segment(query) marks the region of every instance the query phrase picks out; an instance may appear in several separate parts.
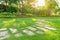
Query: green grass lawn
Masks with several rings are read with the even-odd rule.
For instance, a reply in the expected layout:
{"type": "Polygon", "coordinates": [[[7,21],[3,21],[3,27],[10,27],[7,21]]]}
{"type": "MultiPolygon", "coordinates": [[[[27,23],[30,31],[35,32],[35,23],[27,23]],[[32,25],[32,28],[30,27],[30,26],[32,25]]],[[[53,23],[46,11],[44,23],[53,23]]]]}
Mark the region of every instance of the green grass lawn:
{"type": "Polygon", "coordinates": [[[32,17],[30,18],[0,18],[0,28],[7,28],[10,35],[10,37],[3,40],[60,40],[60,18],[58,17],[32,17]],[[34,25],[37,20],[39,20],[40,19],[44,19],[50,23],[51,27],[58,29],[55,31],[49,31],[49,29],[46,33],[45,31],[44,34],[37,34],[36,32],[36,34],[32,36],[27,35],[23,34],[25,35],[21,37],[15,37],[13,33],[10,33],[12,32],[8,29],[11,28],[16,28],[18,31],[19,32],[23,29],[21,28],[25,29],[27,27],[34,25]]]}

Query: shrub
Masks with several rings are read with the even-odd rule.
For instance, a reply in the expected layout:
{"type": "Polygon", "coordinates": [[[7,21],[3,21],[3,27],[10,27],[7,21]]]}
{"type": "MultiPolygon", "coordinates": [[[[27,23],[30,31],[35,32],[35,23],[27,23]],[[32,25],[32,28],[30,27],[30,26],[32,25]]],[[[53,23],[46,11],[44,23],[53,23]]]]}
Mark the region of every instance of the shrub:
{"type": "Polygon", "coordinates": [[[0,4],[0,12],[4,12],[5,10],[6,6],[2,4],[0,4]]]}
{"type": "Polygon", "coordinates": [[[8,6],[6,10],[8,12],[13,12],[11,13],[15,12],[18,12],[19,9],[16,7],[12,6],[8,6]]]}
{"type": "Polygon", "coordinates": [[[10,5],[6,6],[2,4],[0,4],[0,12],[9,12],[13,13],[14,12],[18,12],[19,8],[14,6],[8,6],[10,5]]]}
{"type": "Polygon", "coordinates": [[[16,17],[16,16],[9,12],[1,12],[0,15],[0,17],[16,17]]]}

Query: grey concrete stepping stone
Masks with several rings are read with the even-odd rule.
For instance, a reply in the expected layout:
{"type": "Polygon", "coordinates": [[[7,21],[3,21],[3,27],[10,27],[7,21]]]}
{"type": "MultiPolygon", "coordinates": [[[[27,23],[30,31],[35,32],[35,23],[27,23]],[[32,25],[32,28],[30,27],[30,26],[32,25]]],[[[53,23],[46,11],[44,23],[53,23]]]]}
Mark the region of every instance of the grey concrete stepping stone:
{"type": "Polygon", "coordinates": [[[35,27],[44,27],[44,25],[35,24],[35,27]]]}
{"type": "Polygon", "coordinates": [[[8,29],[6,28],[1,28],[0,31],[4,31],[8,29]]]}
{"type": "Polygon", "coordinates": [[[39,22],[35,22],[38,23],[48,23],[46,22],[41,21],[39,22]]]}
{"type": "Polygon", "coordinates": [[[0,36],[0,40],[2,40],[6,38],[9,38],[11,36],[7,35],[9,36],[1,37],[0,36]]]}
{"type": "Polygon", "coordinates": [[[49,29],[47,29],[40,27],[35,27],[43,31],[47,31],[49,29]]]}
{"type": "Polygon", "coordinates": [[[22,33],[18,33],[14,35],[16,36],[14,37],[20,37],[24,35],[22,33]]]}
{"type": "Polygon", "coordinates": [[[38,26],[40,26],[42,25],[36,24],[34,25],[38,26]]]}
{"type": "Polygon", "coordinates": [[[49,25],[51,23],[47,22],[45,22],[43,23],[49,25]]]}
{"type": "Polygon", "coordinates": [[[43,23],[37,23],[34,25],[43,25],[43,23]]]}
{"type": "Polygon", "coordinates": [[[0,32],[0,37],[3,36],[7,36],[8,34],[8,32],[6,31],[2,31],[4,32],[0,32]]]}
{"type": "Polygon", "coordinates": [[[43,25],[41,24],[49,25],[49,23],[45,22],[38,22],[37,24],[43,25]]]}
{"type": "Polygon", "coordinates": [[[0,32],[0,39],[4,39],[9,37],[8,31],[2,31],[4,32],[0,32]]]}
{"type": "Polygon", "coordinates": [[[51,30],[57,30],[55,28],[47,27],[44,28],[51,30]]]}
{"type": "Polygon", "coordinates": [[[36,31],[37,29],[33,27],[26,27],[29,29],[33,31],[36,31]]]}
{"type": "Polygon", "coordinates": [[[44,24],[40,22],[38,23],[35,24],[41,25],[44,24]]]}
{"type": "Polygon", "coordinates": [[[37,21],[36,23],[40,23],[49,24],[49,22],[40,20],[41,21],[37,21]]]}
{"type": "Polygon", "coordinates": [[[17,29],[13,28],[9,28],[12,33],[16,33],[17,31],[17,29]]]}
{"type": "Polygon", "coordinates": [[[41,28],[40,27],[41,30],[46,31],[49,29],[41,28]]]}
{"type": "Polygon", "coordinates": [[[44,32],[39,30],[40,31],[36,31],[36,33],[41,34],[45,33],[44,32]]]}
{"type": "Polygon", "coordinates": [[[33,35],[35,34],[31,31],[26,29],[22,31],[28,35],[33,35]]]}
{"type": "Polygon", "coordinates": [[[42,22],[35,22],[38,23],[44,23],[42,22]]]}
{"type": "Polygon", "coordinates": [[[50,27],[51,25],[50,24],[46,24],[45,27],[50,27]]]}

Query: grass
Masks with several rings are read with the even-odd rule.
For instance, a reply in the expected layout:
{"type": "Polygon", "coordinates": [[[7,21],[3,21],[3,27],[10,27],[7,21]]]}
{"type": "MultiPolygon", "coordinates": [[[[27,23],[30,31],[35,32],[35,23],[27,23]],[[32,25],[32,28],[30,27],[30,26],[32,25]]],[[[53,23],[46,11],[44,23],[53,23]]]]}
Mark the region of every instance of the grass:
{"type": "Polygon", "coordinates": [[[33,25],[34,24],[36,20],[33,18],[0,18],[0,27],[1,25],[0,29],[2,27],[21,27],[19,28],[24,27],[31,25],[33,25]]]}
{"type": "Polygon", "coordinates": [[[58,17],[32,17],[30,18],[0,18],[0,28],[5,27],[8,29],[9,33],[9,34],[12,36],[3,40],[60,40],[60,18],[58,17]],[[46,22],[47,20],[50,24],[51,25],[53,26],[51,27],[58,29],[55,31],[46,31],[45,34],[42,35],[38,34],[37,34],[33,36],[24,35],[24,36],[16,38],[14,35],[15,34],[12,34],[8,28],[12,27],[13,29],[13,27],[19,30],[20,32],[21,28],[24,28],[32,25],[36,23],[35,22],[39,19],[46,19],[46,22]]]}

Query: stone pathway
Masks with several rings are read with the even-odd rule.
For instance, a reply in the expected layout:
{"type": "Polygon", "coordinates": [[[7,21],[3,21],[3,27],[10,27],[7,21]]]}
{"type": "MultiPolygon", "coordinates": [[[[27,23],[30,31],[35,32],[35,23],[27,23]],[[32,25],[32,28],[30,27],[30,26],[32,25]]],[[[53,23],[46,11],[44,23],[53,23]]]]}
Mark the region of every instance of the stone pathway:
{"type": "MultiPolygon", "coordinates": [[[[9,28],[9,30],[10,30],[12,34],[14,34],[15,37],[21,37],[25,35],[27,35],[31,36],[36,34],[40,34],[43,35],[44,33],[44,31],[51,30],[55,31],[56,29],[55,28],[51,28],[51,26],[47,21],[43,20],[38,20],[35,25],[34,25],[24,28],[20,31],[16,28],[9,28]]],[[[9,38],[10,37],[10,33],[9,35],[7,28],[1,28],[0,31],[0,40],[2,40],[6,38],[9,38]]]]}

